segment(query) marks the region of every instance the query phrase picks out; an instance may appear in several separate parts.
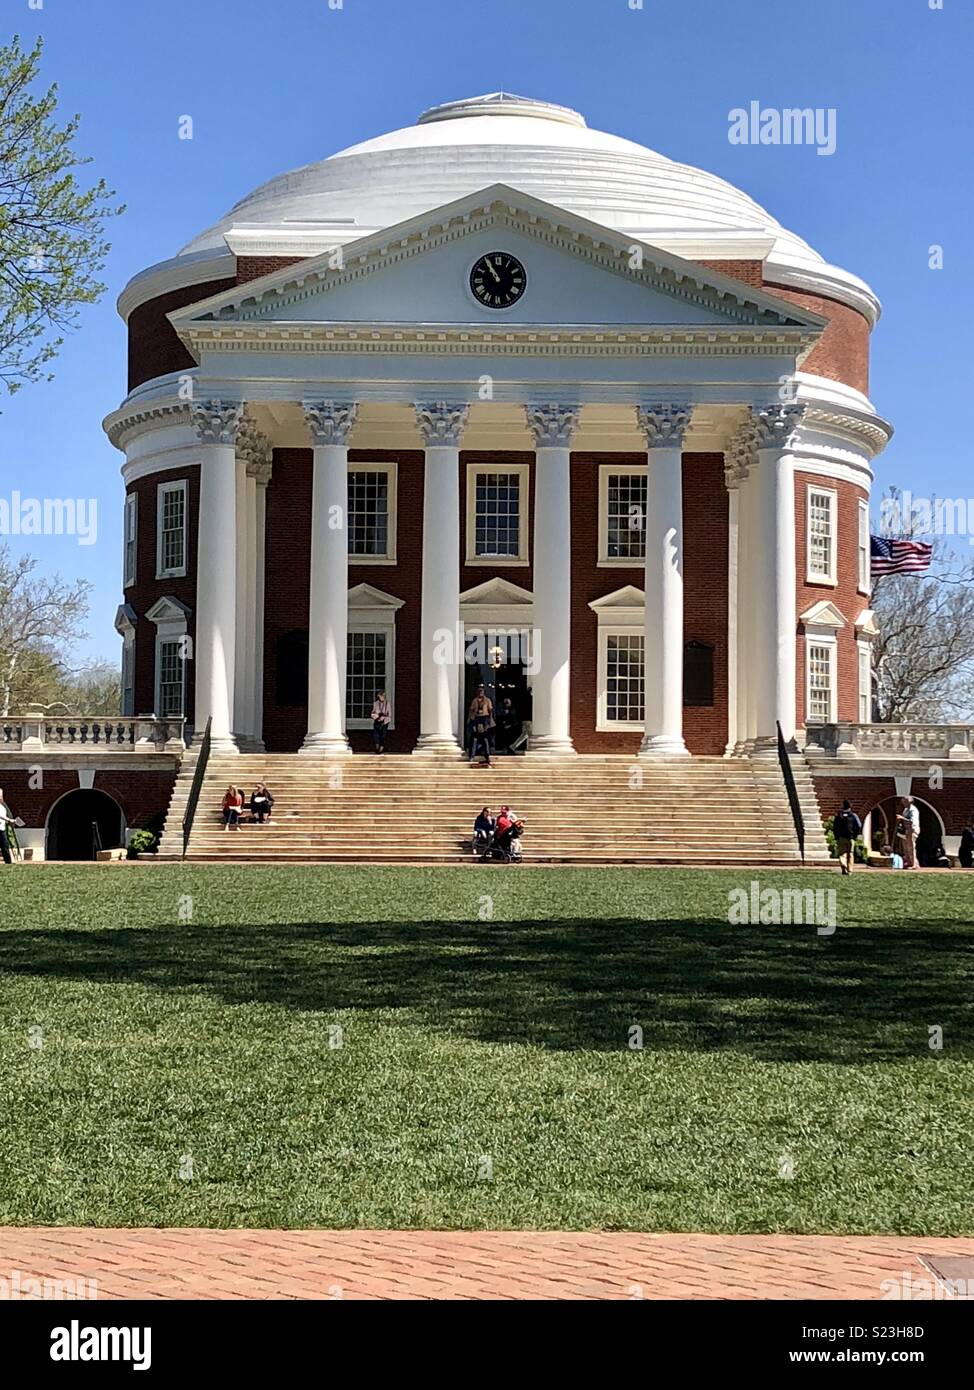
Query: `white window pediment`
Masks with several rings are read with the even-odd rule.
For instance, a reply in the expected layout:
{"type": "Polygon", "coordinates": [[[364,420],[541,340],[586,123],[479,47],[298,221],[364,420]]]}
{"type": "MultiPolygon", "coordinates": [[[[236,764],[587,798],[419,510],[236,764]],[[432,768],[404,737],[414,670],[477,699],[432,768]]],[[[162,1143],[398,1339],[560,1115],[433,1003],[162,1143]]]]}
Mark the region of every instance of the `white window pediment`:
{"type": "Polygon", "coordinates": [[[644,591],[632,585],[626,585],[607,595],[590,602],[588,606],[596,613],[600,627],[643,623],[645,614],[645,598],[644,591]]]}
{"type": "Polygon", "coordinates": [[[324,330],[357,323],[461,324],[500,328],[520,324],[683,327],[741,333],[753,329],[778,331],[793,339],[797,350],[818,336],[826,320],[756,289],[502,185],[495,186],[343,246],[340,255],[334,249],[170,315],[184,342],[197,349],[224,324],[232,337],[247,323],[264,332],[279,324],[320,324],[324,330]],[[519,258],[526,272],[526,289],[510,308],[490,309],[477,302],[469,287],[469,272],[479,257],[490,251],[505,251],[519,258]]]}
{"type": "Polygon", "coordinates": [[[533,619],[533,593],[498,575],[460,594],[460,618],[467,627],[482,627],[486,625],[515,626],[531,626],[533,619]]]}
{"type": "Polygon", "coordinates": [[[814,604],[801,614],[799,620],[808,634],[818,634],[834,636],[836,632],[845,628],[847,624],[843,615],[831,601],[823,600],[814,604]]]}
{"type": "Polygon", "coordinates": [[[403,606],[405,601],[395,597],[367,583],[361,583],[348,590],[348,607],[349,621],[383,623],[394,624],[396,612],[403,606]]]}
{"type": "Polygon", "coordinates": [[[145,617],[158,626],[169,624],[178,624],[185,625],[191,613],[190,609],[178,599],[172,596],[162,596],[147,612],[145,617]]]}
{"type": "Polygon", "coordinates": [[[862,611],[855,621],[854,627],[858,638],[864,641],[871,641],[880,635],[880,628],[874,610],[866,608],[862,611]]]}
{"type": "Polygon", "coordinates": [[[136,632],[138,619],[135,610],[127,603],[118,606],[114,622],[115,629],[123,638],[134,637],[136,632]]]}

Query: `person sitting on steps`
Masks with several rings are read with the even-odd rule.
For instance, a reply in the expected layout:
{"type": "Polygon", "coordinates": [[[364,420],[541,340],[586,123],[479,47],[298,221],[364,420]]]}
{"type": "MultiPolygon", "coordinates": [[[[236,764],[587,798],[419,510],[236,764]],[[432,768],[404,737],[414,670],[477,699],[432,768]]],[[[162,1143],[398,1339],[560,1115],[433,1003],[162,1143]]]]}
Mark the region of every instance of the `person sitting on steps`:
{"type": "Polygon", "coordinates": [[[222,807],[224,830],[228,831],[231,827],[239,830],[239,817],[244,804],[244,796],[232,783],[228,788],[223,799],[222,807]]]}
{"type": "Polygon", "coordinates": [[[274,802],[273,798],[265,784],[261,782],[256,785],[251,795],[250,804],[251,819],[259,824],[263,824],[265,820],[270,821],[274,802]]]}

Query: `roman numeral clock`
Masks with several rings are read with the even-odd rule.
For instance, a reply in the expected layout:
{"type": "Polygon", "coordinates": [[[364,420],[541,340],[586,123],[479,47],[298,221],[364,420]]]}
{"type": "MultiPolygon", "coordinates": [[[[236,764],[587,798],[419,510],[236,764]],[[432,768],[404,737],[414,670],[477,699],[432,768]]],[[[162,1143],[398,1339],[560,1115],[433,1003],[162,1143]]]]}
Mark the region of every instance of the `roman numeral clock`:
{"type": "Polygon", "coordinates": [[[526,272],[521,262],[508,252],[494,251],[481,256],[471,268],[469,281],[471,290],[477,301],[489,309],[505,309],[516,303],[523,294],[526,286],[526,272]]]}

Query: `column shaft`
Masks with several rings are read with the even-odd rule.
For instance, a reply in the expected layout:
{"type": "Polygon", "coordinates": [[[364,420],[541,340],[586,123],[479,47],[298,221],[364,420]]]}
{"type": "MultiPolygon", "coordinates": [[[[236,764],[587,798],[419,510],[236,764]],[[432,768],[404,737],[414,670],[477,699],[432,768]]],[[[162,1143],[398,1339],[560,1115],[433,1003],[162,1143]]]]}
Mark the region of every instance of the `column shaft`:
{"type": "Polygon", "coordinates": [[[533,683],[531,753],[572,754],[570,726],[571,583],[570,448],[542,446],[536,449],[534,505],[534,611],[532,658],[536,671],[533,683]]]}
{"type": "Polygon", "coordinates": [[[255,638],[253,668],[253,732],[255,743],[259,749],[263,749],[264,638],[266,542],[266,511],[267,481],[258,476],[256,493],[255,638]]]}
{"type": "Polygon", "coordinates": [[[343,756],[350,751],[345,732],[345,682],[347,651],[348,534],[347,529],[347,448],[344,443],[316,444],[313,451],[313,481],[309,634],[308,731],[301,752],[343,756]]]}
{"type": "Polygon", "coordinates": [[[236,633],[236,519],[237,465],[234,442],[211,442],[203,445],[200,484],[195,655],[195,697],[194,720],[197,739],[201,736],[210,719],[212,745],[224,751],[236,750],[233,728],[236,633]]]}
{"type": "Polygon", "coordinates": [[[459,608],[459,449],[457,444],[428,444],[425,454],[421,620],[421,696],[420,729],[416,752],[454,756],[460,753],[457,733],[461,723],[458,716],[463,650],[459,608]]]}
{"type": "Polygon", "coordinates": [[[682,733],[684,632],[682,556],[682,447],[652,447],[648,454],[645,576],[645,731],[639,754],[652,757],[688,756],[682,733]]]}

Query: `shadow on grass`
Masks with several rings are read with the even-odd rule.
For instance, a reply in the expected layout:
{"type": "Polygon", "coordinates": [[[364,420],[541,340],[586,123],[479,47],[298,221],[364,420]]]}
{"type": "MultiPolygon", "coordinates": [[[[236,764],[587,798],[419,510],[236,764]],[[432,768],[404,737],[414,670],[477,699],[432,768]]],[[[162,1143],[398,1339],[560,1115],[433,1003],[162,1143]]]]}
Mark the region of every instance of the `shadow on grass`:
{"type": "Polygon", "coordinates": [[[970,1058],[974,1025],[974,925],[932,921],[893,929],[842,927],[832,937],[819,937],[813,928],[746,927],[672,920],[599,922],[546,920],[491,923],[294,924],[261,927],[187,926],[61,931],[9,930],[0,939],[0,989],[16,975],[109,985],[114,982],[207,995],[231,1005],[271,1005],[332,1020],[346,1010],[375,1016],[370,1022],[428,1028],[482,1041],[571,1049],[624,1049],[630,1025],[641,1025],[644,1048],[707,1052],[733,1049],[761,1060],[855,1063],[929,1057],[928,1028],[942,1025],[948,1058],[970,1058]]]}

